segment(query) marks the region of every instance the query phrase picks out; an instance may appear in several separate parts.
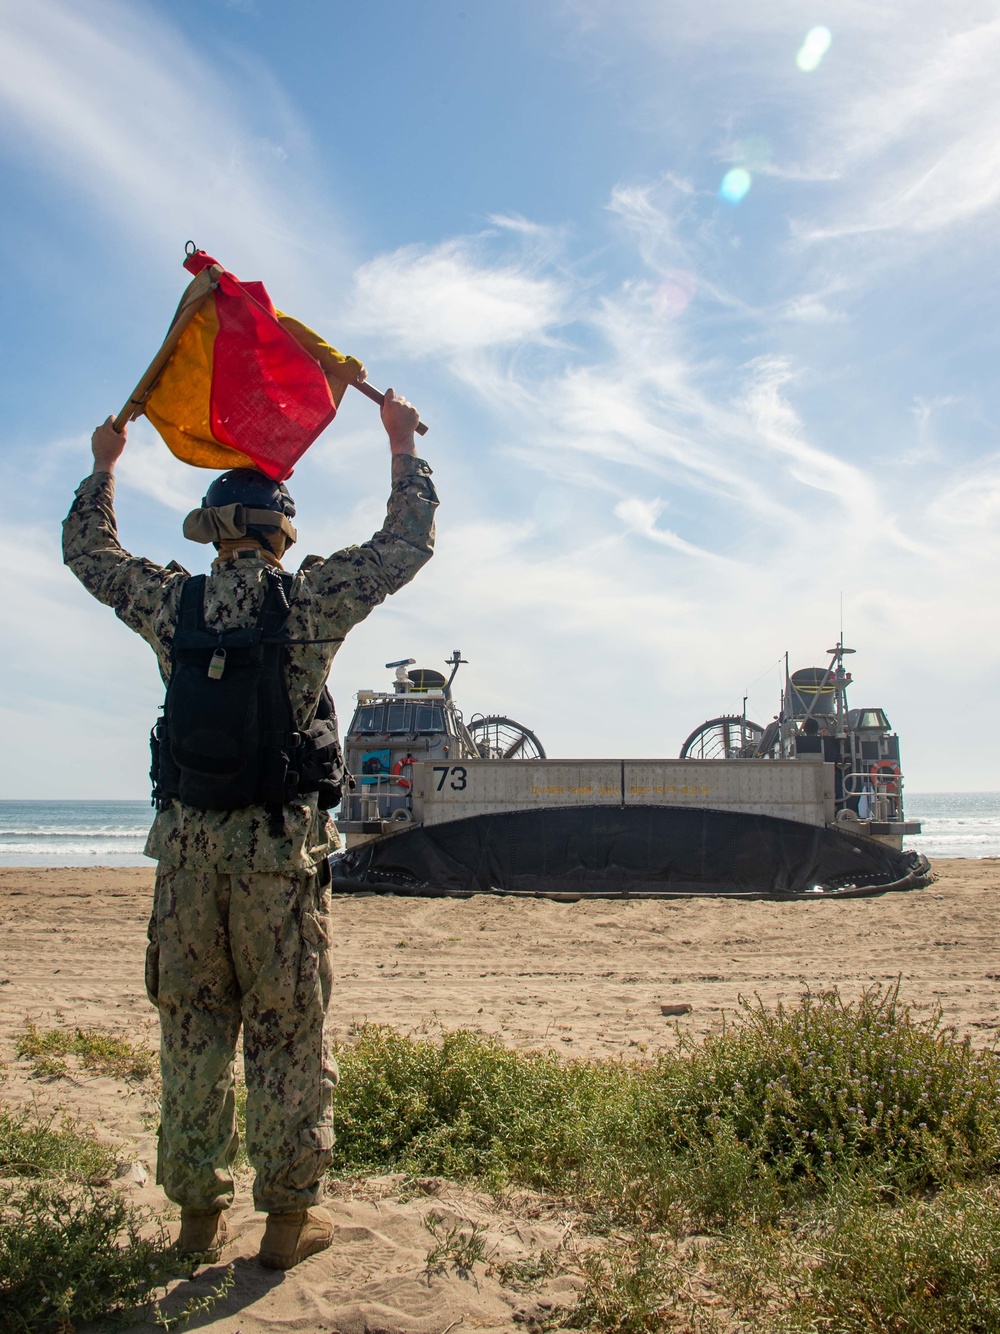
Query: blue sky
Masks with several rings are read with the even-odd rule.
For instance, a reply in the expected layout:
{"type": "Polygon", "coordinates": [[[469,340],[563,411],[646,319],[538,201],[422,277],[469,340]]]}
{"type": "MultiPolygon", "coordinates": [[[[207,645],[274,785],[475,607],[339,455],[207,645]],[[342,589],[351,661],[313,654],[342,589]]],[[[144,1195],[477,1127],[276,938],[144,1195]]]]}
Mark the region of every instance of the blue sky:
{"type": "MultiPolygon", "coordinates": [[[[265,280],[275,300],[417,403],[432,428],[423,445],[442,494],[437,557],[415,582],[350,635],[331,678],[344,717],[355,689],[387,681],[382,663],[406,655],[435,667],[458,645],[469,660],[458,693],[466,712],[507,712],[535,729],[552,755],[671,755],[701,719],[742,707],[762,723],[776,710],[780,660],[819,665],[838,633],[842,597],[846,641],[857,649],[853,703],[883,705],[900,734],[912,790],[1000,788],[990,732],[970,706],[991,700],[1000,654],[996,615],[1000,504],[995,273],[1000,187],[1000,8],[994,3],[837,3],[565,0],[298,2],[0,0],[0,174],[4,312],[0,473],[8,503],[0,626],[0,796],[144,796],[146,734],[161,694],[150,652],[79,588],[58,562],[58,525],[88,464],[91,427],[120,406],[160,340],[185,279],[179,263],[189,236],[240,276],[265,280]],[[812,29],[827,28],[830,48],[808,72],[795,59],[812,29]],[[750,187],[737,203],[719,196],[730,170],[747,171],[750,187]]],[[[375,408],[355,394],[294,474],[302,554],[365,539],[380,523],[389,475],[375,408]]],[[[201,570],[207,557],[179,534],[209,475],[175,462],[146,423],[134,425],[117,498],[122,539],[131,550],[201,570]]]]}

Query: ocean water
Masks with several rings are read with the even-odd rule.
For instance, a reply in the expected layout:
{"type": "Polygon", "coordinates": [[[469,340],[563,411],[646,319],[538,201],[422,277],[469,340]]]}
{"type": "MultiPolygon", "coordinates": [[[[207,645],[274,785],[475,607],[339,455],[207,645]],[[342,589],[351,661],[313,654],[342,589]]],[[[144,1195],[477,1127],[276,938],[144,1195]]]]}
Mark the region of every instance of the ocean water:
{"type": "MultiPolygon", "coordinates": [[[[0,866],[153,865],[141,852],[154,813],[147,801],[0,801],[0,866]]],[[[922,820],[923,833],[906,839],[905,845],[932,857],[1000,857],[1000,792],[966,793],[906,794],[906,817],[922,820]]]]}
{"type": "Polygon", "coordinates": [[[141,854],[154,812],[147,801],[0,801],[0,866],[5,866],[154,865],[141,854]]]}
{"type": "Polygon", "coordinates": [[[1000,857],[1000,792],[907,794],[904,799],[906,819],[918,819],[922,821],[923,833],[904,839],[904,847],[922,852],[929,857],[956,857],[969,858],[1000,857]]]}

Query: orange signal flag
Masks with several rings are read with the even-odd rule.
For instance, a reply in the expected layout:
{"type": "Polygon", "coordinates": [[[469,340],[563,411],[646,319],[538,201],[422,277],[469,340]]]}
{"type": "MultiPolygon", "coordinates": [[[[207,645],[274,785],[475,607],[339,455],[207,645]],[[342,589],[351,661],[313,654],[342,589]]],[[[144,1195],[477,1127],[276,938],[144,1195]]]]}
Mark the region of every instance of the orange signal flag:
{"type": "Polygon", "coordinates": [[[333,419],[348,385],[362,383],[366,371],[357,359],[343,355],[305,325],[275,309],[261,282],[241,282],[202,250],[192,250],[183,264],[195,277],[210,269],[211,286],[185,323],[152,388],[143,400],[132,398],[136,409],[145,413],[174,455],[191,465],[219,470],[251,465],[278,482],[289,476],[298,459],[333,419]]]}

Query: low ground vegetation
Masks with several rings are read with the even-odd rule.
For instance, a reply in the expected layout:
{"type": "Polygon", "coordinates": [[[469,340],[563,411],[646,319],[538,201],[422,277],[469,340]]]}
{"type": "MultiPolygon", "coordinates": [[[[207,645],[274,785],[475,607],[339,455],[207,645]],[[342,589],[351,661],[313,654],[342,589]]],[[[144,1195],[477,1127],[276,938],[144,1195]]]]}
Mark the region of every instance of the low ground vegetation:
{"type": "MultiPolygon", "coordinates": [[[[654,1334],[658,1331],[759,1331],[763,1334],[984,1334],[1000,1330],[1000,1063],[932,1018],[916,1018],[892,989],[874,989],[852,1004],[830,991],[772,1011],[748,1002],[734,1022],[702,1042],[642,1062],[566,1060],[552,1053],[517,1052],[472,1033],[451,1032],[432,1042],[369,1025],[339,1051],[337,1177],[406,1172],[414,1181],[432,1176],[478,1180],[499,1194],[524,1186],[574,1204],[591,1243],[499,1263],[478,1227],[430,1223],[428,1269],[485,1265],[504,1282],[522,1290],[562,1269],[576,1271],[584,1282],[574,1309],[557,1316],[561,1324],[602,1334],[654,1334]]],[[[0,1330],[66,1330],[89,1314],[127,1310],[150,1299],[167,1263],[165,1242],[100,1183],[110,1172],[109,1151],[79,1127],[0,1110],[0,1177],[5,1179],[0,1239],[0,1330]],[[58,1257],[79,1257],[62,1265],[62,1287],[51,1280],[58,1257]]],[[[61,1054],[46,1047],[46,1034],[33,1034],[22,1056],[87,1059],[83,1045],[61,1054]]]]}
{"type": "Polygon", "coordinates": [[[569,1322],[579,1328],[628,1334],[687,1327],[693,1330],[951,1332],[1000,1330],[1000,1194],[993,1182],[1000,1162],[1000,1060],[942,1025],[940,1015],[920,1020],[899,999],[898,988],[874,989],[852,1004],[830,991],[772,1011],[747,1001],[735,1022],[708,1038],[645,1062],[568,1061],[550,1053],[525,1053],[466,1032],[445,1034],[441,1042],[403,1037],[392,1029],[367,1026],[339,1055],[337,1174],[364,1171],[479,1178],[498,1190],[514,1183],[572,1197],[609,1241],[576,1260],[586,1286],[569,1322]]]}
{"type": "MultiPolygon", "coordinates": [[[[82,1321],[128,1316],[139,1311],[166,1329],[179,1321],[177,1316],[165,1317],[156,1298],[178,1271],[164,1227],[150,1212],[132,1207],[112,1185],[121,1167],[114,1150],[92,1129],[61,1113],[41,1113],[36,1107],[13,1109],[0,1103],[0,1331],[4,1334],[68,1334],[82,1321]]],[[[89,1071],[131,1081],[149,1078],[156,1067],[150,1053],[122,1037],[99,1030],[58,1029],[42,1032],[29,1023],[16,1046],[18,1057],[28,1061],[39,1078],[53,1080],[72,1073],[67,1056],[89,1071]]]]}
{"type": "Polygon", "coordinates": [[[98,1140],[92,1132],[79,1127],[70,1118],[56,1114],[46,1116],[29,1109],[15,1110],[0,1106],[0,1179],[27,1179],[58,1180],[86,1184],[108,1179],[115,1173],[116,1159],[113,1150],[98,1140]]]}
{"type": "Polygon", "coordinates": [[[37,1076],[52,1079],[69,1074],[68,1057],[75,1057],[83,1069],[95,1074],[106,1075],[129,1081],[140,1081],[150,1078],[157,1069],[156,1057],[148,1048],[136,1045],[121,1035],[97,1029],[59,1028],[43,1031],[28,1021],[15,1046],[17,1056],[30,1062],[37,1076]]]}
{"type": "Polygon", "coordinates": [[[0,1106],[0,1330],[14,1334],[67,1334],[82,1320],[123,1313],[149,1303],[171,1272],[166,1234],[151,1218],[132,1207],[109,1186],[116,1169],[115,1154],[88,1129],[63,1118],[45,1117],[32,1110],[14,1111],[0,1106]]]}

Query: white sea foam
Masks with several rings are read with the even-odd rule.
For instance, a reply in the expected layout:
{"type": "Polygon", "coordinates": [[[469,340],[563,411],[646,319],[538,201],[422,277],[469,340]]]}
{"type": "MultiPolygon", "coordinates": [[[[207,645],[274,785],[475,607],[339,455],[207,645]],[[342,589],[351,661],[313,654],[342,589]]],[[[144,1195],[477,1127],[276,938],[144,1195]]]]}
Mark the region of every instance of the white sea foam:
{"type": "Polygon", "coordinates": [[[0,866],[123,865],[150,865],[142,851],[153,813],[147,801],[44,802],[2,801],[0,805],[0,866]]]}
{"type": "Polygon", "coordinates": [[[69,827],[43,826],[15,829],[0,829],[0,848],[12,839],[64,839],[78,837],[82,832],[104,839],[133,839],[137,836],[134,830],[96,827],[90,828],[84,824],[69,827]]]}
{"type": "Polygon", "coordinates": [[[88,840],[73,836],[71,840],[63,841],[54,847],[43,841],[28,840],[26,841],[0,842],[0,852],[13,854],[22,853],[29,853],[33,855],[46,855],[50,853],[54,855],[89,856],[104,852],[111,854],[129,855],[133,851],[141,851],[145,839],[131,839],[121,848],[108,848],[106,841],[97,839],[88,840]]]}
{"type": "Polygon", "coordinates": [[[906,794],[905,805],[907,819],[920,819],[922,826],[922,835],[907,837],[903,846],[919,851],[932,858],[956,857],[971,858],[1000,857],[1000,793],[994,792],[961,793],[906,794]]]}

